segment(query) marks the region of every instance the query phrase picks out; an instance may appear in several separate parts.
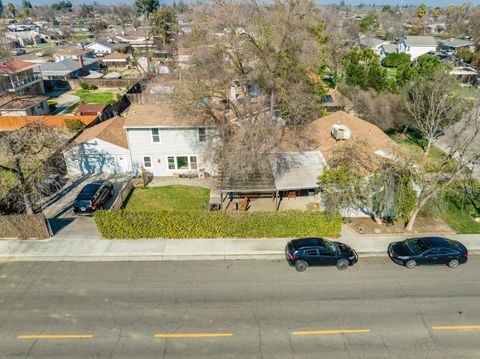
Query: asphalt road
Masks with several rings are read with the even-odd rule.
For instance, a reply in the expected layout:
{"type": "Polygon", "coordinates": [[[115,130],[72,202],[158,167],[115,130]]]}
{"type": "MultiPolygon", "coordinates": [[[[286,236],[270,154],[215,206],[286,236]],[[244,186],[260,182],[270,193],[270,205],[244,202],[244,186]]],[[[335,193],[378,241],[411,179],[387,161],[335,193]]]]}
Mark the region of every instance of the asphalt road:
{"type": "Polygon", "coordinates": [[[480,358],[480,256],[471,256],[467,264],[453,270],[446,267],[420,267],[410,270],[395,265],[387,258],[361,259],[358,265],[343,272],[330,268],[309,268],[305,273],[298,273],[281,261],[107,262],[13,262],[0,264],[0,358],[301,358],[480,358]]]}

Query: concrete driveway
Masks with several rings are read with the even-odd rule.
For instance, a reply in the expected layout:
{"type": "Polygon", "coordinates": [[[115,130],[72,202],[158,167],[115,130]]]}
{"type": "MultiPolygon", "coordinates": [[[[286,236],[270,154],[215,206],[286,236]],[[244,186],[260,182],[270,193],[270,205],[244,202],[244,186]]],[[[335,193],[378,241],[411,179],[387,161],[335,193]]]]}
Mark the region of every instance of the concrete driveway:
{"type": "Polygon", "coordinates": [[[113,182],[114,188],[114,196],[109,199],[104,207],[109,210],[114,203],[121,189],[129,177],[123,176],[86,175],[81,177],[69,180],[62,190],[53,197],[44,207],[44,214],[48,219],[55,238],[68,239],[96,239],[100,238],[98,231],[92,218],[84,216],[76,216],[72,209],[73,201],[81,190],[85,185],[99,179],[107,179],[113,182]]]}

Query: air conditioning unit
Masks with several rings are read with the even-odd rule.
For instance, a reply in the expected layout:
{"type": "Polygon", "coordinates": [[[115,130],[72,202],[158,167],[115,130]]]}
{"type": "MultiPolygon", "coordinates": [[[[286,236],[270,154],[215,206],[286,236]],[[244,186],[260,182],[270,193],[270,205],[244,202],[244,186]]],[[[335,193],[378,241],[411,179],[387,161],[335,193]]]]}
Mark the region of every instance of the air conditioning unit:
{"type": "Polygon", "coordinates": [[[331,133],[332,137],[337,141],[342,140],[347,140],[351,138],[352,134],[351,130],[345,125],[341,124],[335,124],[332,126],[331,133]]]}

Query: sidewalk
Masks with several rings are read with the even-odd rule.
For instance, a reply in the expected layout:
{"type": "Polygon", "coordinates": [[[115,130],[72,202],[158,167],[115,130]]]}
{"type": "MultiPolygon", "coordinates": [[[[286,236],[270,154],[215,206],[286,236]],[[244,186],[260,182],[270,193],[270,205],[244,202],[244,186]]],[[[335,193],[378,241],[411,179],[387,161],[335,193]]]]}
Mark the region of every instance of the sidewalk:
{"type": "MultiPolygon", "coordinates": [[[[0,260],[27,261],[140,261],[163,260],[217,260],[240,259],[283,259],[285,246],[289,239],[283,238],[248,239],[169,239],[135,240],[71,239],[54,238],[45,241],[29,240],[10,240],[0,241],[0,260]]],[[[363,257],[372,256],[385,256],[388,243],[404,239],[409,236],[361,236],[344,227],[342,231],[342,236],[338,240],[350,245],[363,257]]],[[[480,252],[480,234],[473,235],[454,235],[449,237],[460,241],[472,252],[480,252]]]]}

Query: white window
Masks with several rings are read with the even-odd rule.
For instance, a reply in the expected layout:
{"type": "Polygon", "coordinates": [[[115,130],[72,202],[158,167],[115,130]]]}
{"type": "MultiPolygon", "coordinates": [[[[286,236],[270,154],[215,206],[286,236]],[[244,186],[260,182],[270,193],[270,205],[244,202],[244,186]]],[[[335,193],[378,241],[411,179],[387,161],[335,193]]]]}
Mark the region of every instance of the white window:
{"type": "Polygon", "coordinates": [[[198,138],[199,142],[206,142],[206,128],[198,128],[198,138]]]}
{"type": "Polygon", "coordinates": [[[198,161],[197,156],[167,156],[167,162],[168,170],[194,170],[198,169],[198,161]]]}
{"type": "Polygon", "coordinates": [[[153,128],[151,129],[152,143],[160,143],[160,133],[158,128],[153,128]]]}
{"type": "Polygon", "coordinates": [[[152,167],[152,163],[151,158],[150,156],[144,156],[143,159],[143,163],[145,168],[148,168],[152,167]]]}

